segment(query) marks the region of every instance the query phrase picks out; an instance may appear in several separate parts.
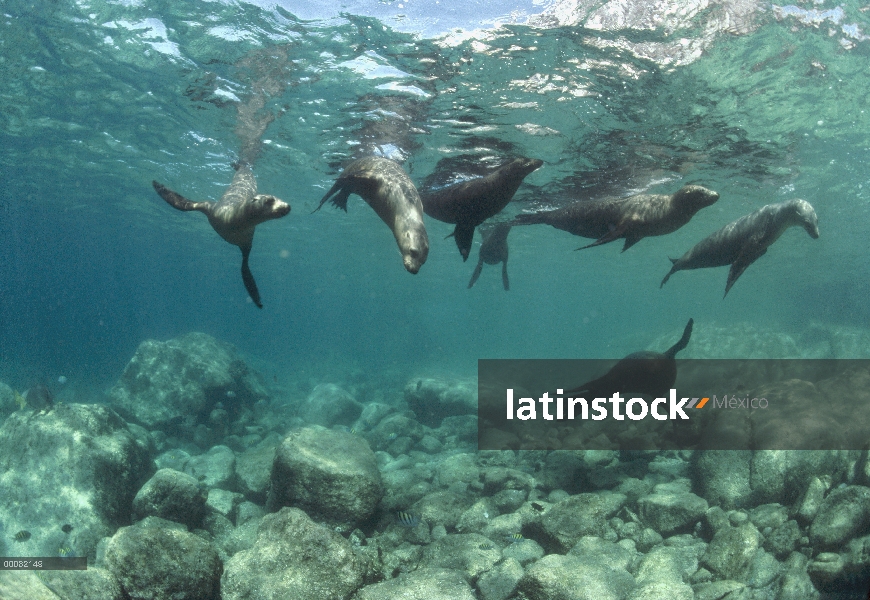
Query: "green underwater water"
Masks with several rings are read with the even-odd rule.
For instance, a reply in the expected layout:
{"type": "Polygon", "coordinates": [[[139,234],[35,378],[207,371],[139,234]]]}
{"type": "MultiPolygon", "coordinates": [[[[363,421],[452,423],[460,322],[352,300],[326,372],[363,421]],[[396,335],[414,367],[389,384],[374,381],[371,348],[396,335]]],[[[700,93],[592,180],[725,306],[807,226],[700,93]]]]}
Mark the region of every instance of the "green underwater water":
{"type": "Polygon", "coordinates": [[[376,19],[347,13],[306,21],[294,17],[292,5],[270,8],[212,3],[171,7],[109,2],[54,3],[38,9],[10,1],[0,25],[4,87],[0,96],[4,259],[2,263],[3,361],[27,372],[67,373],[111,381],[140,340],[202,329],[284,369],[325,365],[474,372],[478,357],[618,356],[678,330],[689,315],[703,328],[755,325],[770,331],[798,332],[811,321],[866,330],[870,313],[866,256],[868,131],[867,12],[859,4],[782,6],[731,4],[619,11],[610,3],[552,4],[516,23],[423,35],[438,24],[436,11],[416,19],[376,19]],[[373,152],[399,159],[419,187],[445,161],[433,183],[473,176],[516,154],[540,158],[545,166],[528,177],[503,215],[642,191],[670,193],[684,183],[699,183],[718,191],[722,198],[673,235],[645,240],[623,255],[614,244],[577,253],[578,239],[546,226],[515,227],[510,236],[512,290],[504,294],[495,268],[487,267],[475,289],[466,289],[479,241],[464,265],[448,235],[453,227],[428,218],[430,259],[416,277],[400,268],[391,234],[361,200],[352,198],[347,216],[330,207],[308,215],[346,161],[373,152]],[[276,194],[294,207],[289,217],[259,226],[251,262],[267,308],[255,312],[238,281],[238,251],[218,239],[201,216],[170,211],[150,189],[154,178],[192,198],[216,199],[228,183],[239,151],[236,104],[248,102],[263,81],[271,82],[259,114],[273,114],[255,170],[261,192],[276,194]],[[725,268],[680,273],[661,291],[657,284],[674,257],[720,226],[765,204],[796,197],[811,201],[819,216],[821,239],[814,241],[792,228],[742,278],[724,301],[725,268]],[[266,59],[269,49],[280,48],[284,58],[266,59]]]}

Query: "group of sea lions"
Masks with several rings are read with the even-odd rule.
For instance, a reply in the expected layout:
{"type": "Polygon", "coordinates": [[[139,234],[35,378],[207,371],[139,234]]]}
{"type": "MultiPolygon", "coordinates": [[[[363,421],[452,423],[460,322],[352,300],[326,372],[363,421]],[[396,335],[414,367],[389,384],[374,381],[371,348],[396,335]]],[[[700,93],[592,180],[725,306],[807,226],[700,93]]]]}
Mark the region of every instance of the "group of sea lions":
{"type": "MultiPolygon", "coordinates": [[[[452,234],[464,261],[468,258],[475,229],[507,206],[526,176],[544,164],[538,159],[516,158],[484,176],[420,193],[400,165],[389,159],[375,156],[356,159],[345,168],[314,211],[329,201],[346,212],[349,195],[357,194],[369,204],[393,232],[407,271],[416,274],[428,258],[429,244],[422,214],[456,226],[452,234]]],[[[483,231],[484,238],[479,260],[468,286],[472,287],[481,273],[483,263],[501,264],[504,289],[509,290],[507,237],[512,225],[546,224],[595,241],[577,250],[624,239],[623,252],[645,237],[665,235],[682,227],[700,210],[716,202],[720,194],[699,185],[686,185],[672,195],[648,194],[596,201],[579,201],[559,209],[519,215],[512,221],[498,224],[483,231]]],[[[678,259],[671,259],[673,266],[661,283],[662,287],[675,271],[700,268],[731,265],[725,295],[739,276],[791,226],[801,226],[814,238],[819,238],[817,217],[811,205],[802,199],[766,206],[739,219],[702,240],[678,259]]],[[[287,215],[291,206],[273,196],[257,194],[256,182],[248,164],[239,163],[231,184],[218,202],[192,202],[155,181],[152,186],[167,203],[179,210],[204,212],[220,237],[242,249],[242,280],[255,305],[262,308],[257,287],[248,265],[255,227],[261,223],[287,215]]]]}

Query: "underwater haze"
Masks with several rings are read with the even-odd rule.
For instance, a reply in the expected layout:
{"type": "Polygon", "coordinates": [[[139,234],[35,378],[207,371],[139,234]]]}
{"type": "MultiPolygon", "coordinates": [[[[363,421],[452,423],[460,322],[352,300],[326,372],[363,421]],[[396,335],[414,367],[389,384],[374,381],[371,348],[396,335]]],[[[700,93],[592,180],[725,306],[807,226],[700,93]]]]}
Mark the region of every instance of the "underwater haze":
{"type": "MultiPolygon", "coordinates": [[[[0,555],[87,556],[105,575],[44,581],[118,590],[86,597],[170,597],[138,586],[135,565],[147,563],[155,586],[187,578],[193,598],[313,597],[398,598],[425,576],[443,598],[530,599],[613,597],[824,599],[863,597],[870,582],[870,463],[866,447],[839,452],[617,451],[603,432],[604,451],[478,451],[475,422],[478,359],[618,358],[646,349],[664,358],[870,358],[870,5],[860,1],[802,0],[792,4],[751,0],[314,0],[171,2],[148,0],[0,1],[0,416],[0,555]],[[463,262],[451,225],[424,215],[429,257],[415,275],[405,269],[393,233],[361,196],[351,194],[346,212],[320,201],[353,160],[374,156],[398,162],[426,200],[447,186],[487,175],[519,156],[543,163],[525,177],[509,205],[476,230],[468,260],[463,262]],[[719,196],[675,231],[578,250],[594,241],[535,221],[543,211],[646,194],[671,195],[687,185],[704,186],[719,196]],[[813,206],[819,226],[795,226],[756,242],[756,259],[728,289],[729,267],[683,269],[661,285],[673,263],[701,240],[765,206],[799,199],[813,206]],[[204,214],[173,209],[166,187],[193,201],[216,201],[249,166],[259,191],[290,204],[290,213],[257,225],[249,262],[264,308],[255,306],[240,275],[240,249],[221,239],[204,214]],[[499,265],[485,264],[474,287],[469,286],[488,225],[509,222],[509,291],[499,265]],[[293,580],[284,561],[294,562],[308,595],[280,587],[293,580]],[[167,490],[188,497],[161,513],[159,494],[167,490]],[[151,551],[157,538],[169,546],[180,538],[183,551],[151,551]],[[208,568],[208,592],[191,572],[208,568]]],[[[850,395],[866,403],[870,370],[821,383],[789,379],[770,397],[810,399],[850,395]]],[[[782,430],[814,448],[820,425],[785,412],[782,430]]],[[[23,580],[0,576],[0,597],[23,580]]],[[[850,430],[860,433],[864,411],[856,410],[850,430]]],[[[623,234],[609,220],[596,235],[623,234]]]]}

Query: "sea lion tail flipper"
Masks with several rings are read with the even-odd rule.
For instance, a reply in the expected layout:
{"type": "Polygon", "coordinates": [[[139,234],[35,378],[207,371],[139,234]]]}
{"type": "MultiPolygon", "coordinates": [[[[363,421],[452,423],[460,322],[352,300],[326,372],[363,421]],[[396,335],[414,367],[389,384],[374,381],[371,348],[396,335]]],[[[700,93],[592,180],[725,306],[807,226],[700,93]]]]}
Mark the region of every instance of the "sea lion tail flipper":
{"type": "Polygon", "coordinates": [[[473,239],[475,228],[474,224],[472,224],[465,222],[467,223],[458,223],[455,228],[453,234],[458,248],[463,258],[463,261],[466,261],[469,255],[473,239]]]}
{"type": "Polygon", "coordinates": [[[323,204],[330,200],[337,207],[347,212],[347,202],[351,191],[347,185],[347,180],[339,179],[322,198],[318,206],[312,213],[319,211],[323,204]]]}
{"type": "Polygon", "coordinates": [[[679,341],[663,354],[668,358],[674,358],[676,354],[686,348],[689,342],[693,328],[693,319],[690,318],[679,341]]]}
{"type": "Polygon", "coordinates": [[[241,268],[242,278],[247,291],[254,304],[259,308],[263,308],[257,286],[249,267],[248,260],[251,248],[251,246],[241,247],[242,255],[242,264],[241,268]]]}
{"type": "Polygon", "coordinates": [[[660,285],[660,290],[665,283],[669,280],[670,276],[679,270],[681,270],[677,268],[677,263],[679,259],[674,259],[669,257],[672,263],[672,267],[668,273],[664,277],[660,285]]]}
{"type": "Polygon", "coordinates": [[[208,214],[211,204],[208,202],[193,202],[168,188],[156,181],[152,181],[152,185],[160,197],[169,204],[175,208],[182,211],[199,211],[208,214]]]}
{"type": "Polygon", "coordinates": [[[642,237],[628,237],[628,235],[625,239],[625,243],[621,252],[624,252],[642,239],[642,237]]]}
{"type": "Polygon", "coordinates": [[[483,258],[480,258],[478,263],[474,270],[474,271],[468,285],[468,289],[472,288],[478,279],[481,273],[484,262],[483,258]]]}
{"type": "Polygon", "coordinates": [[[510,289],[508,274],[507,267],[507,260],[504,260],[502,266],[502,272],[503,286],[505,291],[509,291],[510,289]]]}

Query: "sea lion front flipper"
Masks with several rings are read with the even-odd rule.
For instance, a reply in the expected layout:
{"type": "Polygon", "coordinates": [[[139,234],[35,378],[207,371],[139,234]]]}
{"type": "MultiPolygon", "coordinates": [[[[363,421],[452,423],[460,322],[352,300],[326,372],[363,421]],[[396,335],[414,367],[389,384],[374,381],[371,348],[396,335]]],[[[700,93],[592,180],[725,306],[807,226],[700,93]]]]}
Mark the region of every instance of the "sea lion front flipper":
{"type": "Polygon", "coordinates": [[[621,252],[624,252],[642,239],[642,237],[626,236],[625,241],[623,248],[621,252]]]}
{"type": "Polygon", "coordinates": [[[194,202],[167,188],[156,181],[152,181],[152,185],[160,197],[169,204],[175,208],[182,211],[199,211],[209,215],[212,204],[209,202],[194,202]]]}
{"type": "MultiPolygon", "coordinates": [[[[625,226],[620,226],[618,227],[612,227],[609,232],[594,242],[585,246],[575,249],[580,250],[597,246],[611,242],[622,237],[625,230],[625,226]]],[[[626,246],[622,249],[624,250],[640,240],[639,239],[629,244],[626,238],[626,246]]]]}
{"type": "Polygon", "coordinates": [[[468,285],[468,289],[472,288],[478,279],[482,271],[482,268],[485,260],[481,257],[476,267],[475,268],[469,283],[468,285]]]}
{"type": "Polygon", "coordinates": [[[736,281],[748,267],[767,252],[767,248],[753,243],[744,246],[737,258],[732,264],[730,268],[723,299],[727,294],[732,286],[736,281]]]}
{"type": "Polygon", "coordinates": [[[246,247],[240,247],[242,254],[242,263],[241,270],[243,282],[250,297],[258,308],[263,308],[257,286],[249,267],[248,260],[251,249],[251,245],[246,247]]]}
{"type": "Polygon", "coordinates": [[[508,274],[507,269],[507,259],[502,264],[502,272],[503,286],[505,291],[509,291],[510,289],[508,274]]]}
{"type": "Polygon", "coordinates": [[[463,261],[466,261],[469,255],[473,239],[475,228],[474,224],[472,224],[465,222],[467,223],[457,223],[453,233],[457,246],[463,258],[463,261]]]}

